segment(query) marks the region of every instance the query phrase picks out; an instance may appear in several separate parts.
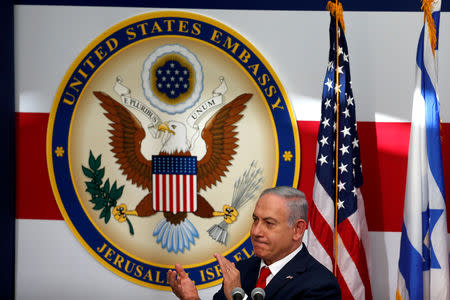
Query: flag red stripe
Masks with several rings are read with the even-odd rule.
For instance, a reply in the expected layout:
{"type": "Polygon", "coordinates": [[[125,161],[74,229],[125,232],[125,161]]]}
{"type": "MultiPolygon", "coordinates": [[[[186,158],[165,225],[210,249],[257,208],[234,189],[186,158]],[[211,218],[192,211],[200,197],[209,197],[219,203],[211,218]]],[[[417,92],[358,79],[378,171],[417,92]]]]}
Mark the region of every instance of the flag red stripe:
{"type": "Polygon", "coordinates": [[[188,210],[188,207],[189,206],[188,199],[188,195],[189,191],[187,185],[187,176],[183,176],[183,189],[184,205],[185,205],[184,210],[186,211],[191,211],[190,206],[188,210]]]}
{"type": "Polygon", "coordinates": [[[310,230],[312,230],[317,239],[330,257],[332,258],[332,262],[334,265],[334,258],[333,247],[334,243],[333,238],[333,232],[329,225],[318,210],[314,202],[311,202],[309,206],[309,214],[310,226],[311,226],[310,230]]]}
{"type": "Polygon", "coordinates": [[[184,195],[181,195],[180,187],[179,183],[180,179],[180,177],[185,177],[183,176],[177,175],[173,175],[176,177],[176,196],[177,200],[176,203],[176,208],[177,212],[182,210],[181,206],[185,207],[182,204],[182,201],[186,201],[183,199],[185,199],[184,195]]]}
{"type": "MultiPolygon", "coordinates": [[[[401,232],[403,213],[403,203],[406,179],[407,156],[410,123],[358,122],[358,131],[360,140],[361,154],[363,169],[364,183],[361,189],[364,196],[367,223],[370,231],[386,231],[401,232]]],[[[49,113],[16,113],[16,217],[23,219],[44,219],[63,220],[62,216],[58,208],[52,192],[46,164],[46,131],[49,113]]],[[[300,133],[301,149],[301,169],[299,187],[307,196],[308,200],[312,199],[312,194],[314,179],[318,127],[320,121],[297,121],[300,133]]],[[[450,123],[442,123],[441,129],[444,176],[446,190],[450,190],[450,123]]],[[[450,233],[450,214],[447,214],[448,224],[450,233]]],[[[447,201],[447,211],[450,211],[450,201],[447,201]]]]}
{"type": "Polygon", "coordinates": [[[168,177],[169,181],[169,196],[168,194],[169,202],[169,209],[172,213],[174,210],[174,205],[173,201],[174,197],[173,192],[173,176],[175,175],[170,174],[169,175],[165,175],[168,177]]]}
{"type": "Polygon", "coordinates": [[[163,211],[167,211],[170,207],[167,202],[169,198],[168,192],[167,189],[168,186],[167,181],[168,178],[167,175],[163,174],[162,176],[161,174],[162,180],[162,187],[161,189],[162,193],[163,205],[162,209],[163,211]]]}
{"type": "Polygon", "coordinates": [[[178,211],[185,211],[186,209],[185,200],[185,196],[184,196],[181,184],[183,176],[179,175],[177,175],[176,178],[176,188],[178,211]]]}
{"type": "Polygon", "coordinates": [[[336,275],[341,291],[341,299],[347,300],[352,299],[354,299],[353,295],[352,295],[350,290],[340,271],[338,267],[337,270],[337,277],[336,275]]]}
{"type": "Polygon", "coordinates": [[[350,222],[348,218],[341,222],[338,226],[338,231],[340,236],[347,251],[355,264],[365,288],[365,299],[369,300],[372,299],[371,290],[371,286],[368,269],[365,250],[363,245],[356,232],[350,222]]]}
{"type": "MultiPolygon", "coordinates": [[[[154,198],[156,203],[155,207],[155,211],[159,211],[161,210],[160,203],[160,193],[159,188],[155,188],[157,189],[154,189],[153,193],[155,193],[154,198]]],[[[155,177],[154,175],[155,181],[155,186],[158,187],[160,183],[160,175],[156,175],[155,177]]]]}
{"type": "Polygon", "coordinates": [[[189,185],[190,201],[191,205],[190,207],[190,211],[194,212],[194,183],[193,176],[190,175],[189,178],[189,185]]]}

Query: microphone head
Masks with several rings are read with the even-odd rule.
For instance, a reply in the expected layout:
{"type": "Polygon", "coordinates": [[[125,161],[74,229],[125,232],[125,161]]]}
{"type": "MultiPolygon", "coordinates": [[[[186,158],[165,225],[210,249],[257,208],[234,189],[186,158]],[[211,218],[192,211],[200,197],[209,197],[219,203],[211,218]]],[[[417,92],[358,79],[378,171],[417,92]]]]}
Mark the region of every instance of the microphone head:
{"type": "Polygon", "coordinates": [[[265,297],[265,293],[264,289],[257,287],[258,288],[254,288],[251,293],[251,298],[254,300],[263,300],[265,297]]]}
{"type": "Polygon", "coordinates": [[[236,287],[234,288],[233,288],[231,292],[231,296],[233,297],[233,296],[238,294],[242,296],[243,299],[245,295],[245,294],[244,290],[240,287],[236,287]]]}
{"type": "Polygon", "coordinates": [[[240,300],[244,299],[245,295],[245,294],[244,290],[240,287],[234,287],[231,292],[231,296],[233,300],[240,300]]]}

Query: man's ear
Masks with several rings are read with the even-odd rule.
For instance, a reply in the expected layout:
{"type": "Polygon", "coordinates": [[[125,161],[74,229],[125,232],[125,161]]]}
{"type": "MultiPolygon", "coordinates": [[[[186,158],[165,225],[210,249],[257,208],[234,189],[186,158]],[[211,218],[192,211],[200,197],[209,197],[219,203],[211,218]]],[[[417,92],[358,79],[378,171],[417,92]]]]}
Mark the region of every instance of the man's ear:
{"type": "Polygon", "coordinates": [[[307,226],[306,221],[302,219],[298,219],[294,224],[294,235],[293,239],[297,241],[302,241],[303,237],[305,231],[307,226]]]}

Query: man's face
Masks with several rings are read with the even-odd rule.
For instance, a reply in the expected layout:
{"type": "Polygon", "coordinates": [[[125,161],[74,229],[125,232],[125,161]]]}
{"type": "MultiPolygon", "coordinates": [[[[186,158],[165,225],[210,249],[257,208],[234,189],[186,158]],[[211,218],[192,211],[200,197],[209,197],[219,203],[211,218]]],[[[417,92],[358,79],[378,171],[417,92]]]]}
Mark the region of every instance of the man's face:
{"type": "Polygon", "coordinates": [[[294,226],[288,225],[288,209],[286,204],[286,200],[274,194],[269,193],[260,197],[256,205],[253,215],[253,223],[251,229],[251,239],[254,249],[255,255],[262,259],[269,265],[283,258],[294,250],[300,245],[303,232],[299,234],[299,230],[294,226]]]}

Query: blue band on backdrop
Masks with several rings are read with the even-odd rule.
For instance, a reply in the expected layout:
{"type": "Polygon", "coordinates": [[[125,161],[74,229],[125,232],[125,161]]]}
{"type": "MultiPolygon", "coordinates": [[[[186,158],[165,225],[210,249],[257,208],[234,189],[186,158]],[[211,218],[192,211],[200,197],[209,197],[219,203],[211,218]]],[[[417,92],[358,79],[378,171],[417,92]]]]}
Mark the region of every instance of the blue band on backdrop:
{"type": "Polygon", "coordinates": [[[0,254],[3,259],[2,272],[0,272],[0,291],[2,299],[14,299],[15,257],[15,132],[14,128],[15,114],[14,79],[14,21],[13,4],[9,1],[3,1],[0,7],[0,17],[2,21],[2,25],[0,30],[2,38],[8,42],[2,43],[0,54],[3,60],[0,66],[0,75],[2,79],[0,82],[0,88],[2,91],[2,107],[0,110],[0,130],[2,137],[2,147],[0,147],[0,163],[3,171],[0,176],[0,189],[2,192],[2,211],[6,212],[6,218],[4,213],[0,223],[1,232],[0,254]]]}
{"type": "MultiPolygon", "coordinates": [[[[248,1],[237,0],[219,1],[198,0],[184,1],[179,0],[165,1],[129,0],[33,0],[15,0],[13,4],[30,5],[61,5],[84,6],[98,6],[139,7],[174,8],[187,9],[237,9],[260,10],[302,10],[325,11],[328,0],[318,1],[294,1],[290,0],[274,1],[270,0],[248,1]]],[[[390,0],[372,1],[350,0],[339,1],[343,4],[344,11],[420,11],[420,1],[402,0],[398,0],[394,1],[390,0]]],[[[448,11],[448,3],[443,1],[441,11],[448,11]]]]}

